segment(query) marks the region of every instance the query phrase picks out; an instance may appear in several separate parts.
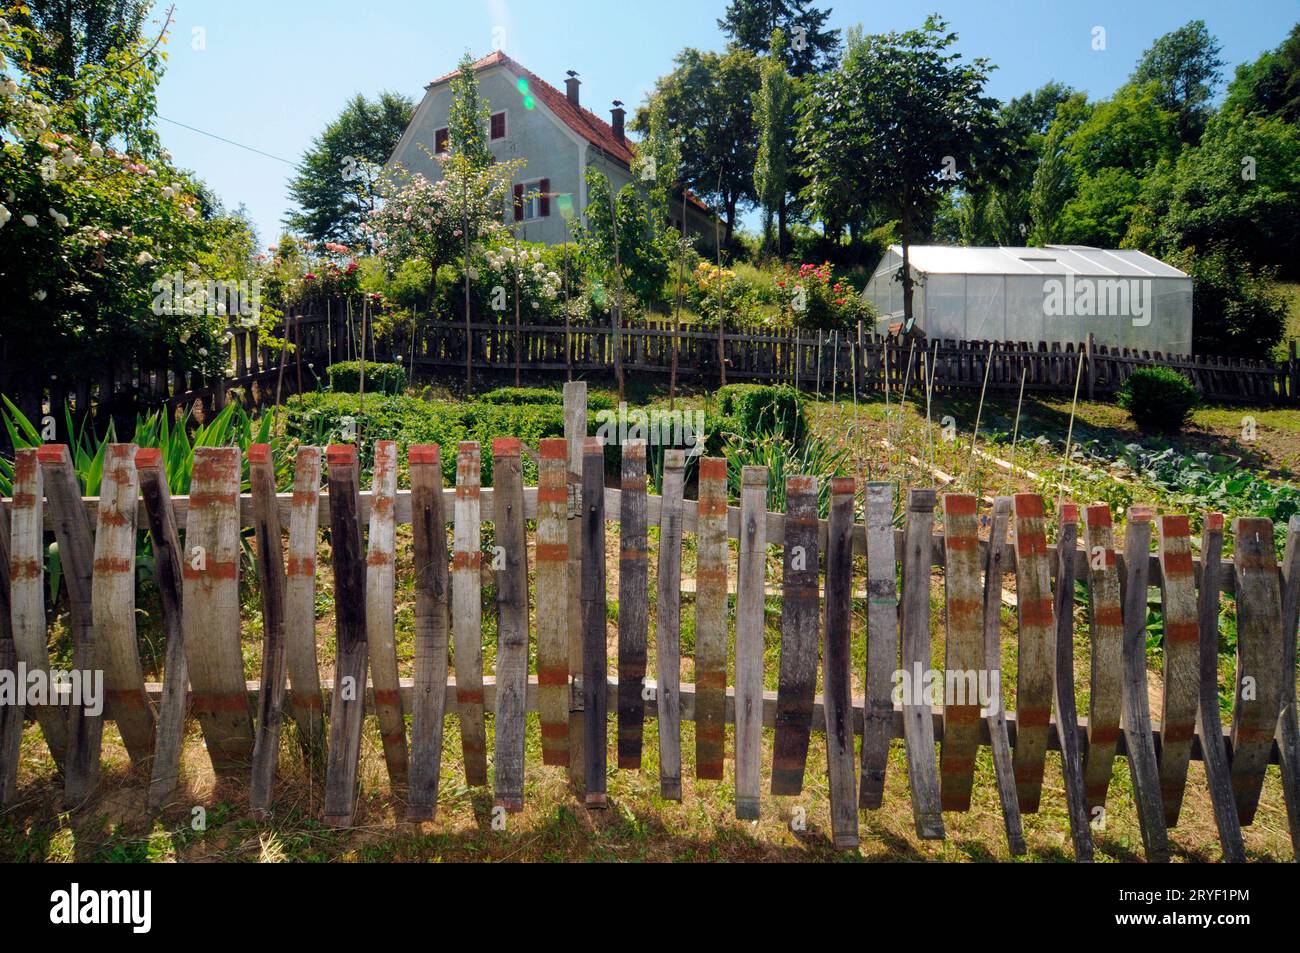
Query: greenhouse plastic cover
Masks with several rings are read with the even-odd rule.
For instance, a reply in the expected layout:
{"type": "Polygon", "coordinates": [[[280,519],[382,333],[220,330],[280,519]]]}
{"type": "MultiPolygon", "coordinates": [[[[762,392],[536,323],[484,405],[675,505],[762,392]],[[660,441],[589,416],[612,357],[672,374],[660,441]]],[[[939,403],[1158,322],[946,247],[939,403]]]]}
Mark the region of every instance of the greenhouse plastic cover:
{"type": "MultiPolygon", "coordinates": [[[[1094,334],[1096,344],[1178,354],[1192,352],[1192,282],[1183,272],[1139,251],[1098,249],[1080,246],[1050,246],[1043,248],[978,248],[916,245],[908,250],[917,283],[913,292],[913,311],[921,328],[931,337],[972,340],[1079,342],[1094,334]]],[[[878,329],[882,331],[903,312],[902,287],[895,277],[901,264],[901,247],[892,246],[862,294],[883,315],[878,329]]]]}

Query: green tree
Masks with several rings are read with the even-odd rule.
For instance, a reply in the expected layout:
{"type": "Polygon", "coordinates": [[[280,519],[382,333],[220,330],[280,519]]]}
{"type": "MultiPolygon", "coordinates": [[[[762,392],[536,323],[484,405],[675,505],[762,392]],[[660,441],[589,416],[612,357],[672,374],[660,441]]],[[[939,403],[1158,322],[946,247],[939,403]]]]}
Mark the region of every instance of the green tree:
{"type": "Polygon", "coordinates": [[[786,204],[790,181],[789,162],[792,140],[795,97],[794,85],[787,73],[780,54],[785,45],[785,34],[778,28],[772,32],[770,50],[762,62],[760,87],[755,103],[754,122],[758,135],[754,181],[756,195],[764,211],[764,244],[770,248],[773,219],[777,222],[777,252],[783,255],[787,247],[786,204]]]}
{"type": "Polygon", "coordinates": [[[814,205],[824,210],[835,208],[836,191],[848,189],[898,220],[904,260],[901,276],[906,317],[912,316],[909,248],[920,225],[934,212],[942,198],[965,176],[976,176],[996,147],[996,101],[983,93],[991,67],[982,57],[966,63],[952,48],[957,39],[942,18],[931,16],[922,29],[870,36],[844,58],[839,68],[817,79],[801,110],[799,152],[811,179],[807,190],[814,205]]]}
{"type": "Polygon", "coordinates": [[[732,45],[758,56],[771,52],[778,53],[791,76],[802,77],[829,68],[833,63],[840,43],[836,31],[826,29],[825,24],[832,11],[810,7],[810,0],[732,0],[718,26],[728,37],[732,45]],[[779,29],[783,32],[783,44],[773,51],[769,46],[773,32],[779,29]]]}
{"type": "Polygon", "coordinates": [[[1255,267],[1278,266],[1287,277],[1300,277],[1295,250],[1300,244],[1300,129],[1277,118],[1224,110],[1210,121],[1200,145],[1183,151],[1175,161],[1163,163],[1145,182],[1126,242],[1161,256],[1191,248],[1227,247],[1255,267]]]}
{"type": "Polygon", "coordinates": [[[1195,291],[1193,297],[1193,347],[1195,353],[1246,357],[1258,359],[1267,354],[1281,338],[1285,324],[1286,302],[1277,288],[1273,269],[1255,267],[1229,247],[1216,246],[1198,251],[1188,250],[1171,256],[1170,262],[1191,276],[1195,291]]]}
{"type": "Polygon", "coordinates": [[[451,153],[462,155],[476,168],[484,168],[493,161],[488,145],[488,126],[490,114],[490,103],[481,97],[471,55],[466,52],[459,61],[457,73],[450,82],[452,101],[449,111],[448,126],[448,148],[451,153]]]}
{"type": "Polygon", "coordinates": [[[760,84],[758,59],[750,52],[738,49],[722,54],[687,48],[675,57],[673,72],[659,79],[647,103],[638,110],[636,126],[643,129],[648,122],[648,112],[660,109],[666,129],[681,145],[681,184],[722,209],[725,222],[724,241],[730,244],[740,210],[756,202],[753,176],[757,143],[755,132],[753,98],[760,84]]]}
{"type": "Polygon", "coordinates": [[[1133,74],[1132,81],[1140,85],[1153,82],[1157,85],[1160,105],[1176,116],[1179,137],[1183,143],[1198,143],[1211,109],[1211,101],[1217,86],[1221,85],[1224,62],[1220,57],[1221,47],[1204,22],[1198,19],[1162,36],[1144,53],[1133,74]]]}
{"type": "Polygon", "coordinates": [[[620,288],[642,307],[649,307],[660,302],[668,275],[669,257],[663,236],[646,228],[649,212],[642,191],[630,183],[611,196],[610,182],[598,168],[589,167],[586,174],[588,201],[585,224],[578,228],[579,258],[588,278],[594,304],[605,310],[616,303],[620,288]]]}
{"type": "Polygon", "coordinates": [[[49,91],[52,98],[61,103],[68,102],[79,88],[78,80],[87,67],[102,67],[108,65],[112,52],[135,48],[140,39],[144,19],[151,5],[149,0],[28,0],[25,11],[18,11],[17,21],[30,28],[43,40],[29,51],[34,65],[48,71],[53,80],[49,91]]]}
{"type": "Polygon", "coordinates": [[[1265,53],[1252,62],[1240,64],[1229,86],[1224,108],[1228,110],[1276,115],[1291,123],[1300,122],[1300,24],[1296,24],[1283,42],[1276,50],[1265,53]]]}
{"type": "Polygon", "coordinates": [[[410,99],[397,93],[383,92],[373,101],[359,94],[352,98],[305,152],[288,186],[289,196],[299,207],[285,214],[284,225],[316,242],[333,241],[355,246],[364,242],[363,224],[378,202],[377,190],[382,169],[410,121],[415,106],[410,99]]]}

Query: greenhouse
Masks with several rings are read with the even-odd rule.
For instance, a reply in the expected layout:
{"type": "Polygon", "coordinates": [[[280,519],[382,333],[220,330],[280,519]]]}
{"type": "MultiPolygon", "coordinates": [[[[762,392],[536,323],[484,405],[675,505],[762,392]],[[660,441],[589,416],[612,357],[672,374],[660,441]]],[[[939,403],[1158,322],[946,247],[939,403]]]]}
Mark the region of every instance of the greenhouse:
{"type": "MultiPolygon", "coordinates": [[[[918,327],[931,338],[1028,342],[1079,342],[1092,334],[1096,344],[1170,354],[1192,353],[1192,281],[1187,274],[1140,251],[1099,249],[1085,246],[1007,247],[960,247],[927,245],[909,247],[909,259],[913,280],[913,312],[918,327]]],[[[901,275],[902,247],[891,246],[862,293],[881,315],[878,330],[883,332],[904,313],[901,275]]]]}

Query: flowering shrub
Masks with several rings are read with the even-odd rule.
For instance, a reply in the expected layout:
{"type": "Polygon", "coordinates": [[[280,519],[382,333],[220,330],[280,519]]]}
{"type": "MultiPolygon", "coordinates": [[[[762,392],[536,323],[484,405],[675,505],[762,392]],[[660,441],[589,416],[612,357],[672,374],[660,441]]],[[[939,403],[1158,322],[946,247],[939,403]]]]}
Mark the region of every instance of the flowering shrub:
{"type": "Polygon", "coordinates": [[[559,313],[561,279],[558,273],[547,266],[540,248],[530,248],[520,243],[507,243],[495,248],[488,248],[475,268],[471,278],[485,300],[486,312],[496,317],[513,314],[517,300],[521,315],[531,320],[550,321],[559,313]]]}
{"type": "Polygon", "coordinates": [[[754,323],[759,319],[756,311],[750,286],[731,269],[720,267],[709,261],[700,261],[692,273],[686,288],[686,296],[693,310],[700,316],[702,326],[717,328],[720,314],[724,317],[726,327],[733,328],[754,323]]]}
{"type": "Polygon", "coordinates": [[[872,322],[875,316],[874,311],[852,286],[833,277],[829,261],[818,265],[804,263],[795,268],[787,264],[776,283],[780,296],[782,320],[792,326],[822,329],[847,329],[856,327],[857,321],[872,322]]]}
{"type": "Polygon", "coordinates": [[[224,216],[214,201],[201,195],[199,185],[174,168],[152,128],[155,93],[163,56],[144,41],[108,52],[104,64],[86,63],[75,76],[56,75],[33,60],[34,52],[62,41],[27,25],[21,7],[0,18],[0,71],[14,69],[13,75],[0,74],[0,301],[0,360],[38,384],[52,376],[83,379],[92,369],[129,356],[151,365],[215,372],[223,362],[218,346],[226,320],[211,307],[179,306],[173,300],[178,284],[183,300],[200,301],[193,289],[222,280],[248,278],[248,257],[224,253],[242,247],[249,229],[236,218],[224,216]]]}

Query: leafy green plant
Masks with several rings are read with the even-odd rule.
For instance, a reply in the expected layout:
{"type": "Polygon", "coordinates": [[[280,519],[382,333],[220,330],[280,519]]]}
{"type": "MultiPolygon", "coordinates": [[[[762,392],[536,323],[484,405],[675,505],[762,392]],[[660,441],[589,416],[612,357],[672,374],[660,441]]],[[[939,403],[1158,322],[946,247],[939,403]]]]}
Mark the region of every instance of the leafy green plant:
{"type": "Polygon", "coordinates": [[[1144,430],[1176,431],[1184,425],[1199,402],[1199,395],[1191,381],[1176,371],[1166,367],[1139,368],[1131,374],[1118,391],[1117,400],[1121,407],[1128,411],[1137,425],[1144,430]]]}
{"type": "Polygon", "coordinates": [[[776,431],[729,439],[724,451],[728,464],[728,493],[734,500],[739,498],[742,467],[755,465],[767,467],[768,473],[768,510],[780,512],[785,510],[785,483],[787,477],[799,475],[813,476],[818,479],[818,509],[822,517],[829,516],[829,478],[852,473],[853,461],[848,449],[817,436],[810,436],[800,444],[795,444],[776,431]]]}
{"type": "MultiPolygon", "coordinates": [[[[405,369],[398,363],[381,363],[366,361],[364,368],[365,389],[367,393],[390,394],[401,394],[405,388],[407,379],[405,369]]],[[[348,361],[331,364],[326,371],[332,390],[339,393],[358,393],[361,388],[362,361],[348,361]]]]}

